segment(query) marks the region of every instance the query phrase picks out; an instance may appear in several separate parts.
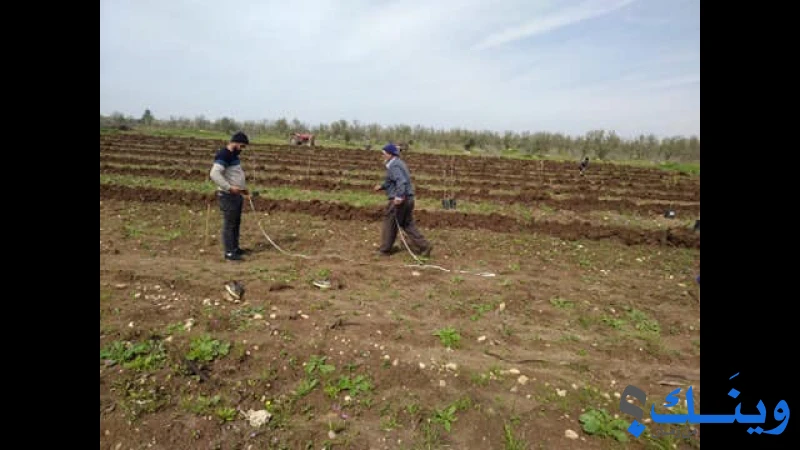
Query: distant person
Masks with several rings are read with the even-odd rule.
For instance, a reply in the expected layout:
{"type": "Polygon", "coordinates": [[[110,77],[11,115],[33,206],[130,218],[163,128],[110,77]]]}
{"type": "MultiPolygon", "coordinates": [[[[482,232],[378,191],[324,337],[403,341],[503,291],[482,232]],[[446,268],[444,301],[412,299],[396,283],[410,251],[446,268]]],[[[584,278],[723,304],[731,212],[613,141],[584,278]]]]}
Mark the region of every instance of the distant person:
{"type": "Polygon", "coordinates": [[[414,190],[409,171],[404,161],[400,159],[398,149],[392,142],[382,148],[382,154],[386,169],[386,177],[384,183],[373,186],[375,191],[385,191],[388,198],[388,203],[384,216],[382,231],[382,241],[379,251],[381,255],[390,256],[398,231],[398,224],[403,230],[410,240],[408,244],[411,250],[425,257],[429,256],[432,246],[416,228],[413,216],[415,204],[414,190]]]}
{"type": "Polygon", "coordinates": [[[237,261],[241,260],[246,251],[240,248],[240,233],[241,217],[243,206],[243,196],[249,195],[246,185],[245,175],[238,155],[250,144],[247,135],[242,132],[237,132],[231,138],[229,143],[217,151],[210,173],[210,178],[217,186],[216,194],[223,217],[222,233],[222,240],[224,248],[224,258],[229,261],[237,261]]]}
{"type": "Polygon", "coordinates": [[[583,176],[585,172],[588,167],[589,163],[589,158],[587,157],[586,156],[582,162],[581,162],[579,167],[580,169],[580,175],[583,176]]]}

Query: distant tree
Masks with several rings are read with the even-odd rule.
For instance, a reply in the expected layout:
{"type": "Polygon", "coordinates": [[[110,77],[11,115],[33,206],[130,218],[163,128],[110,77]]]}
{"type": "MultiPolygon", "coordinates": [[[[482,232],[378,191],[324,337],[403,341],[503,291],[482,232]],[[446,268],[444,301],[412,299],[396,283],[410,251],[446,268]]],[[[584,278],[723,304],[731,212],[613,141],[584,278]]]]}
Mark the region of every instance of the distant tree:
{"type": "Polygon", "coordinates": [[[294,118],[291,123],[291,127],[293,132],[303,133],[308,131],[306,125],[296,118],[294,118]]]}
{"type": "Polygon", "coordinates": [[[234,119],[226,117],[224,117],[218,120],[217,120],[215,124],[215,128],[219,131],[221,131],[227,134],[232,134],[240,128],[234,119]]]}
{"type": "Polygon", "coordinates": [[[382,125],[375,123],[364,123],[357,120],[347,121],[343,119],[311,127],[296,118],[290,122],[286,119],[238,122],[228,117],[211,122],[201,116],[193,120],[176,117],[157,120],[148,109],[141,118],[128,117],[117,112],[105,118],[101,113],[101,127],[133,126],[141,123],[159,127],[178,129],[212,129],[228,133],[241,129],[254,134],[286,137],[290,131],[312,132],[318,140],[327,139],[352,143],[361,142],[368,136],[372,143],[382,145],[389,141],[412,143],[421,148],[438,149],[462,148],[493,153],[504,150],[517,149],[524,153],[541,155],[579,157],[594,156],[604,159],[622,157],[643,160],[666,160],[699,161],[700,136],[668,136],[661,140],[653,134],[642,134],[629,140],[622,139],[614,131],[592,130],[577,137],[547,132],[514,131],[497,132],[485,130],[468,130],[460,128],[440,129],[418,125],[382,125]]]}
{"type": "Polygon", "coordinates": [[[598,159],[605,160],[609,154],[611,154],[619,150],[621,145],[621,140],[618,136],[615,131],[612,130],[606,135],[604,140],[601,140],[600,145],[596,150],[598,159]]]}
{"type": "Polygon", "coordinates": [[[278,135],[283,136],[288,135],[290,130],[290,126],[288,122],[285,118],[279,118],[275,123],[274,128],[275,126],[275,131],[278,135]]]}
{"type": "Polygon", "coordinates": [[[699,137],[695,136],[691,136],[688,143],[688,152],[687,159],[694,160],[700,160],[700,141],[699,137]]]}

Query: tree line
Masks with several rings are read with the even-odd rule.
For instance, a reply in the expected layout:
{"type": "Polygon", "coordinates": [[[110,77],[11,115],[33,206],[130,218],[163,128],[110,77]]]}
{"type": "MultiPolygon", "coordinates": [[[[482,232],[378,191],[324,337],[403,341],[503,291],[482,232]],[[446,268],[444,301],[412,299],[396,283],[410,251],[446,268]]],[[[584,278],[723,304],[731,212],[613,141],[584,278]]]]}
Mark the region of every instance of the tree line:
{"type": "Polygon", "coordinates": [[[294,132],[313,133],[317,141],[328,141],[358,146],[375,145],[390,141],[408,143],[411,148],[418,148],[450,150],[457,149],[494,154],[513,151],[535,156],[557,156],[577,158],[589,157],[604,160],[620,159],[633,160],[695,162],[700,160],[700,139],[696,136],[674,136],[659,138],[653,134],[641,135],[634,139],[622,139],[612,130],[591,130],[580,136],[570,136],[559,133],[539,132],[507,132],[480,131],[455,128],[447,130],[421,126],[397,125],[363,124],[358,121],[340,120],[326,124],[310,125],[297,119],[287,120],[237,121],[228,117],[211,120],[201,116],[193,119],[183,118],[156,119],[149,109],[139,118],[116,113],[109,116],[100,116],[100,128],[134,128],[141,126],[153,128],[214,131],[229,134],[241,129],[251,135],[287,138],[294,132]]]}

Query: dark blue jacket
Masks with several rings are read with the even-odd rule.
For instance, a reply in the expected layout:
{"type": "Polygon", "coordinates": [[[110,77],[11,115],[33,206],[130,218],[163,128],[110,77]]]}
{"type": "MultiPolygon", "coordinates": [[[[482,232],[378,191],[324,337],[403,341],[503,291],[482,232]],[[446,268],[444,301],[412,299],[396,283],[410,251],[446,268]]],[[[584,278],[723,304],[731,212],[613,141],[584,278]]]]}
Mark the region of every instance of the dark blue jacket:
{"type": "Polygon", "coordinates": [[[387,164],[387,169],[385,181],[381,186],[381,190],[385,190],[389,199],[400,198],[408,198],[414,196],[414,190],[409,171],[405,163],[400,159],[394,156],[387,164]]]}

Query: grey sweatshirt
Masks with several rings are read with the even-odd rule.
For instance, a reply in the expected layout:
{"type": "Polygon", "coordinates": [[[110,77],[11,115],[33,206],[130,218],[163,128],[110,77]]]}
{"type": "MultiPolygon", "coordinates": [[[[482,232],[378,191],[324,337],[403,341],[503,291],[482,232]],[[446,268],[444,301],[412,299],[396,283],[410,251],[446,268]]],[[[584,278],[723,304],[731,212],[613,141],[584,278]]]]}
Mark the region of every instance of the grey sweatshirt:
{"type": "Polygon", "coordinates": [[[210,173],[210,178],[218,187],[219,191],[228,192],[231,186],[238,186],[239,188],[246,189],[246,178],[237,152],[233,152],[223,147],[216,153],[210,173]]]}

